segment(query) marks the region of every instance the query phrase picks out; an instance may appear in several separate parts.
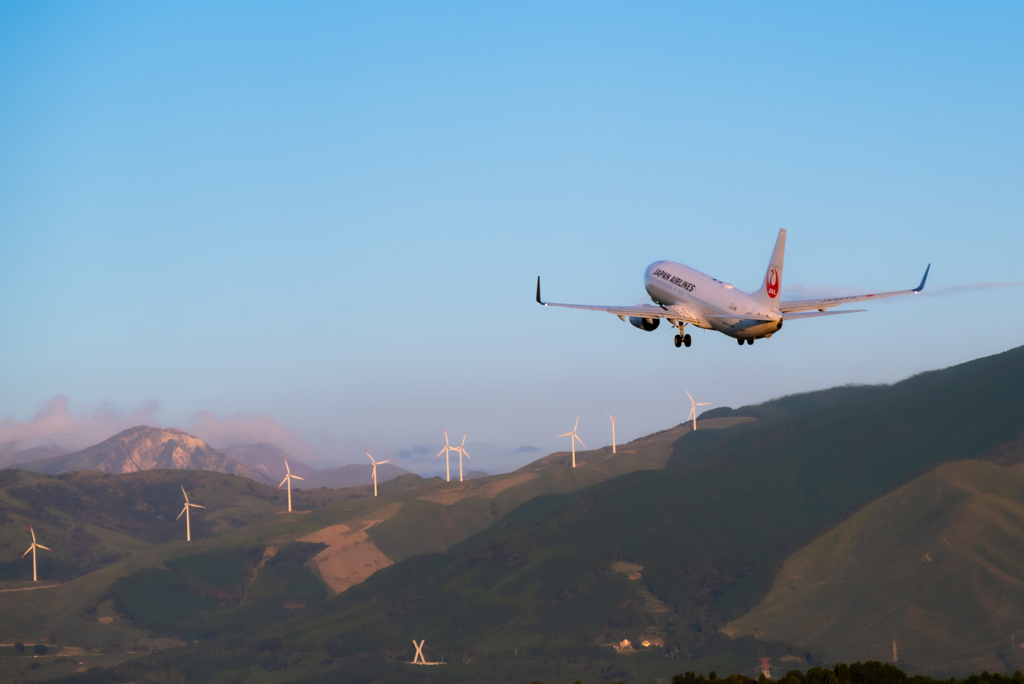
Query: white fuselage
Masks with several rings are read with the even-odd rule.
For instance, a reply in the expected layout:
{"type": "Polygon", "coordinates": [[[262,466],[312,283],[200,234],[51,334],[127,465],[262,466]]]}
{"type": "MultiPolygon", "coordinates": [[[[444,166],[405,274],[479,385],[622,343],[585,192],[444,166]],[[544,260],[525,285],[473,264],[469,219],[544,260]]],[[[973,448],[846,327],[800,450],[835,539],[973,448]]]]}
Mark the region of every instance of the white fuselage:
{"type": "Polygon", "coordinates": [[[716,330],[731,337],[744,339],[770,336],[782,327],[781,315],[762,306],[742,291],[682,264],[666,260],[653,263],[646,270],[644,279],[646,290],[654,302],[668,308],[677,305],[684,307],[697,321],[696,325],[701,328],[716,330]],[[770,317],[769,321],[745,318],[745,316],[770,317]],[[729,318],[706,318],[709,316],[729,316],[729,318]]]}

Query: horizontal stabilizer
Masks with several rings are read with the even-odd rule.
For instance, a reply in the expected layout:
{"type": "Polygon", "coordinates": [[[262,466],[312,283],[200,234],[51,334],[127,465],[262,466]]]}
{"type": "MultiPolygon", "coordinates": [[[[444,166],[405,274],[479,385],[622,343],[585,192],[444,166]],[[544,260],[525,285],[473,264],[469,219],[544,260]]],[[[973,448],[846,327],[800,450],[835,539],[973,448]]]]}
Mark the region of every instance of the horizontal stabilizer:
{"type": "Polygon", "coordinates": [[[867,310],[843,310],[841,311],[809,312],[805,313],[799,313],[783,314],[782,319],[784,321],[818,317],[863,312],[867,310]]]}

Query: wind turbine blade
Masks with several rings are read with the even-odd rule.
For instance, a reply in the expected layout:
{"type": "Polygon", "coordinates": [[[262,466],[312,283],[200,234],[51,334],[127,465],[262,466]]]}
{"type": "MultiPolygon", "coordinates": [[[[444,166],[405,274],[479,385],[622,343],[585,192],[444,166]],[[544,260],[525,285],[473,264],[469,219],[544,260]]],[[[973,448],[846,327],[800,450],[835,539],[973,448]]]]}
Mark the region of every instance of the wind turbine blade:
{"type": "Polygon", "coordinates": [[[20,557],[24,558],[29,552],[31,552],[35,544],[29,547],[29,549],[20,557]]]}
{"type": "Polygon", "coordinates": [[[369,453],[369,452],[364,450],[364,452],[368,457],[371,461],[371,462],[375,464],[377,463],[369,453]]]}
{"type": "Polygon", "coordinates": [[[305,481],[305,479],[299,476],[292,475],[291,478],[303,481],[305,481]]]}
{"type": "Polygon", "coordinates": [[[464,431],[464,436],[462,441],[460,445],[460,449],[464,446],[468,432],[467,430],[465,433],[464,431]]]}
{"type": "Polygon", "coordinates": [[[389,463],[391,462],[390,458],[389,460],[387,460],[379,462],[375,462],[376,465],[380,465],[385,463],[389,463]]]}
{"type": "Polygon", "coordinates": [[[290,476],[290,475],[291,474],[287,475],[277,487],[276,489],[278,489],[286,483],[290,476]]]}
{"type": "Polygon", "coordinates": [[[578,414],[574,428],[574,433],[578,426],[579,416],[578,414]]]}
{"type": "Polygon", "coordinates": [[[443,429],[444,431],[446,443],[446,446],[448,446],[449,442],[447,434],[446,429],[443,429]]]}
{"type": "Polygon", "coordinates": [[[290,469],[288,465],[288,463],[286,459],[284,459],[284,462],[286,466],[286,471],[290,476],[290,469]]]}
{"type": "Polygon", "coordinates": [[[189,504],[189,506],[199,508],[205,508],[205,507],[201,505],[189,504]]]}
{"type": "Polygon", "coordinates": [[[42,549],[50,551],[52,551],[53,550],[48,547],[47,547],[40,545],[37,544],[36,547],[42,549]]]}
{"type": "Polygon", "coordinates": [[[33,527],[30,524],[30,532],[33,540],[33,544],[35,544],[36,540],[33,527]]]}
{"type": "Polygon", "coordinates": [[[177,516],[176,520],[181,518],[180,517],[185,513],[187,509],[187,505],[186,505],[179,514],[179,516],[177,516]]]}
{"type": "Polygon", "coordinates": [[[573,433],[573,437],[574,436],[576,440],[578,440],[581,445],[584,446],[583,440],[573,433]]]}
{"type": "Polygon", "coordinates": [[[557,436],[557,437],[561,437],[568,436],[574,434],[571,432],[569,433],[565,433],[557,436]]]}
{"type": "Polygon", "coordinates": [[[690,399],[692,403],[694,401],[691,395],[689,395],[688,390],[687,392],[684,388],[684,391],[687,395],[690,399]]]}

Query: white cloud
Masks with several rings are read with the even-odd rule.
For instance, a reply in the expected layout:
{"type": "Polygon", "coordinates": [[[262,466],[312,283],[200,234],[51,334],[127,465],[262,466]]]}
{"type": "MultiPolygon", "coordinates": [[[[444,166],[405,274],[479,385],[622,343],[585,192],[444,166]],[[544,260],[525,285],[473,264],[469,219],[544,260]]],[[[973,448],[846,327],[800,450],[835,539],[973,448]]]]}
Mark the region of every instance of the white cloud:
{"type": "Polygon", "coordinates": [[[9,445],[15,452],[38,446],[55,445],[72,452],[100,442],[123,430],[138,425],[159,426],[158,415],[161,407],[157,401],[143,402],[130,411],[124,411],[109,404],[104,404],[96,408],[85,407],[78,412],[71,411],[69,397],[58,395],[44,402],[39,411],[28,421],[19,421],[9,417],[0,421],[0,445],[9,445]]]}
{"type": "Polygon", "coordinates": [[[291,455],[312,465],[325,459],[325,454],[312,443],[270,417],[260,414],[238,414],[220,418],[209,412],[199,411],[194,414],[190,425],[184,428],[185,431],[207,442],[215,448],[222,449],[235,445],[264,443],[273,445],[291,455]]]}

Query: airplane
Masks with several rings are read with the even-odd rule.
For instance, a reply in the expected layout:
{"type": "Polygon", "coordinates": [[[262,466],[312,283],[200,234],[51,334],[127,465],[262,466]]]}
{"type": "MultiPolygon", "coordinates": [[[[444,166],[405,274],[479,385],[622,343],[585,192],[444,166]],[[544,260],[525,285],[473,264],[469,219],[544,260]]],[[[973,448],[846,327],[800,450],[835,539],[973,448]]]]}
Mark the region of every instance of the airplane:
{"type": "Polygon", "coordinates": [[[691,347],[691,336],[683,330],[687,324],[706,330],[715,330],[735,339],[739,345],[753,345],[755,339],[767,339],[780,330],[785,321],[859,312],[866,310],[827,311],[842,304],[919,293],[924,289],[930,268],[929,263],[919,286],[910,290],[793,301],[780,301],[786,234],[786,229],[780,229],[762,286],[754,292],[745,293],[728,284],[676,262],[660,261],[651,264],[644,273],[645,288],[654,303],[632,306],[596,306],[543,302],[538,277],[536,301],[542,305],[608,312],[644,331],[654,331],[663,319],[678,330],[673,341],[676,347],[691,347]]]}

